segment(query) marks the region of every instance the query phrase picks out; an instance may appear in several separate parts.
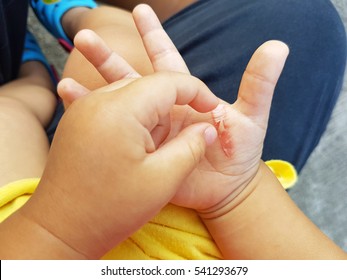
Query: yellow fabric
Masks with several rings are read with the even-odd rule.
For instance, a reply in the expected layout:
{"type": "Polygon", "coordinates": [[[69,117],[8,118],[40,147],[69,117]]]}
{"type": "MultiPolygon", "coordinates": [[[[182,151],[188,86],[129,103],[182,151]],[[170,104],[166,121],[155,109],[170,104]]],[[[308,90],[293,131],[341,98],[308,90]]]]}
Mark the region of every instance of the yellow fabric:
{"type": "Polygon", "coordinates": [[[276,176],[282,185],[285,189],[288,189],[293,187],[297,181],[298,176],[296,170],[294,166],[288,162],[280,160],[268,160],[270,161],[266,161],[266,164],[272,171],[276,176]]]}
{"type": "Polygon", "coordinates": [[[0,187],[0,223],[13,213],[26,203],[31,196],[35,190],[40,180],[39,178],[30,178],[26,179],[20,180],[10,183],[3,187],[0,187]]]}
{"type": "MultiPolygon", "coordinates": [[[[183,208],[169,204],[155,217],[148,223],[126,240],[105,255],[102,259],[123,259],[127,260],[136,259],[166,259],[170,260],[183,259],[220,259],[221,255],[212,238],[197,214],[194,210],[183,208]]],[[[0,223],[4,220],[27,202],[31,195],[35,190],[40,180],[39,178],[34,178],[17,181],[0,188],[0,223]]],[[[286,186],[294,184],[297,178],[296,172],[291,165],[282,161],[272,161],[269,165],[281,182],[286,184],[286,186]]]]}
{"type": "Polygon", "coordinates": [[[106,254],[103,259],[143,259],[147,260],[152,259],[168,259],[172,260],[185,259],[220,259],[221,255],[219,251],[206,228],[194,210],[187,209],[169,204],[153,219],[134,234],[127,240],[106,254]]]}

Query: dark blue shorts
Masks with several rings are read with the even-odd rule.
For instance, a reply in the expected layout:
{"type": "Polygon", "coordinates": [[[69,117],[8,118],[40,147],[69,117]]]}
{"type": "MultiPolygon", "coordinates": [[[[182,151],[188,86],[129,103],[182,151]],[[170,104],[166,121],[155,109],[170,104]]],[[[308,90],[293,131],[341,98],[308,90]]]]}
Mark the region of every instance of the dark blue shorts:
{"type": "Polygon", "coordinates": [[[20,64],[24,42],[28,9],[28,0],[1,0],[0,3],[0,85],[16,78],[20,64]]]}
{"type": "MultiPolygon", "coordinates": [[[[164,23],[164,27],[183,56],[193,74],[201,79],[221,98],[231,103],[235,101],[242,74],[253,52],[265,41],[274,39],[284,41],[290,47],[290,55],[276,89],[271,112],[268,131],[264,147],[263,159],[281,159],[292,162],[299,172],[318,143],[325,129],[341,89],[346,60],[346,37],[344,27],[330,0],[201,0],[177,14],[164,23]]],[[[19,62],[18,57],[19,44],[24,40],[18,37],[3,48],[3,41],[1,41],[1,48],[0,64],[2,77],[10,73],[17,73],[12,69],[18,69],[19,62]],[[3,59],[9,51],[7,47],[17,45],[10,53],[17,58],[11,60],[13,64],[3,64],[3,59]]],[[[53,137],[55,128],[63,112],[61,103],[48,131],[49,138],[53,137]]],[[[25,25],[23,21],[20,28],[18,21],[19,16],[15,15],[16,25],[21,31],[17,33],[17,37],[24,35],[25,25]]],[[[0,37],[4,37],[4,26],[1,22],[0,37]]],[[[27,1],[1,1],[26,3],[27,1]]],[[[0,14],[4,8],[0,7],[0,14]]],[[[6,19],[10,21],[10,15],[6,19]]]]}

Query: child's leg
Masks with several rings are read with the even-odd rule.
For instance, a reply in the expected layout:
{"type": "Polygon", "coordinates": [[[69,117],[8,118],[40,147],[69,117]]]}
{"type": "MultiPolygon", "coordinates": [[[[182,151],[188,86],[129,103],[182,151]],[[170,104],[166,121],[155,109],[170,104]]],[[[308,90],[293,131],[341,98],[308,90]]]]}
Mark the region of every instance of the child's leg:
{"type": "MultiPolygon", "coordinates": [[[[91,29],[104,39],[109,46],[128,61],[136,71],[143,75],[148,74],[153,72],[152,67],[142,43],[142,41],[135,26],[131,13],[121,8],[108,6],[102,6],[92,9],[85,7],[77,6],[81,3],[76,2],[76,7],[68,9],[63,15],[60,22],[67,38],[72,39],[80,29],[91,29]]],[[[97,88],[106,84],[102,77],[98,73],[79,53],[78,51],[73,50],[65,66],[63,77],[71,77],[88,88],[93,89],[97,88]]],[[[196,1],[178,1],[177,5],[180,9],[196,1]]],[[[135,1],[130,1],[132,6],[138,3],[135,1]]],[[[46,18],[46,15],[41,13],[40,18],[46,18]]],[[[154,1],[148,1],[152,4],[159,5],[154,1]]],[[[61,6],[64,6],[64,0],[61,0],[61,6]]],[[[48,24],[51,26],[46,29],[50,29],[52,24],[48,24]]]]}
{"type": "MultiPolygon", "coordinates": [[[[128,61],[139,73],[143,75],[153,72],[151,64],[143,45],[134,23],[130,12],[114,7],[103,6],[95,9],[86,9],[86,11],[79,13],[80,8],[69,10],[63,18],[63,26],[70,37],[74,37],[77,32],[82,29],[89,29],[93,30],[106,41],[109,46],[128,61]]],[[[71,77],[85,86],[90,89],[94,89],[107,84],[104,80],[91,64],[74,49],[66,62],[63,77],[71,77]]]]}
{"type": "Polygon", "coordinates": [[[44,167],[49,147],[47,137],[44,128],[49,122],[56,104],[56,98],[53,94],[53,84],[49,75],[45,67],[40,62],[30,61],[21,66],[18,79],[0,87],[0,155],[0,187],[12,181],[33,177],[40,177],[44,167]]]}
{"type": "Polygon", "coordinates": [[[100,2],[103,2],[122,8],[126,9],[130,11],[133,10],[136,5],[143,3],[150,5],[156,13],[162,22],[191,4],[198,0],[174,0],[176,1],[168,0],[147,0],[143,1],[133,0],[103,0],[100,2]]]}

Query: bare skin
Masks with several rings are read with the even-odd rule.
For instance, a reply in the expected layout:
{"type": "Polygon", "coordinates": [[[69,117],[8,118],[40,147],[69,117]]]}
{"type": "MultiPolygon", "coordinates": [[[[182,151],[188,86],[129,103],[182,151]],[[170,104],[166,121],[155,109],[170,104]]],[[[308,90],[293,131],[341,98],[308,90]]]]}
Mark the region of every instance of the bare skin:
{"type": "Polygon", "coordinates": [[[41,177],[49,148],[48,142],[44,128],[50,121],[56,105],[56,98],[53,92],[54,87],[50,77],[46,69],[41,63],[34,61],[30,61],[22,65],[18,79],[0,87],[0,128],[2,132],[0,139],[0,187],[10,182],[29,177],[41,177]]]}
{"type": "Polygon", "coordinates": [[[196,2],[198,0],[160,0],[162,1],[154,0],[147,0],[143,1],[131,0],[103,0],[102,2],[115,6],[131,11],[139,4],[143,3],[144,4],[148,4],[154,10],[161,22],[163,22],[178,12],[190,5],[196,2]]]}

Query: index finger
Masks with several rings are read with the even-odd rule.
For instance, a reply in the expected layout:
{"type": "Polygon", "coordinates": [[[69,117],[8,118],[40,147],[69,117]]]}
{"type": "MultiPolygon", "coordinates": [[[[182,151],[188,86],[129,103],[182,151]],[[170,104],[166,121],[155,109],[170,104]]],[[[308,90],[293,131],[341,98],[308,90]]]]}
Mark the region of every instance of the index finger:
{"type": "Polygon", "coordinates": [[[155,71],[172,71],[185,73],[189,73],[188,68],[182,57],[173,43],[163,28],[155,13],[150,6],[143,4],[139,4],[133,11],[133,17],[137,28],[140,34],[147,53],[151,61],[155,71]]]}

